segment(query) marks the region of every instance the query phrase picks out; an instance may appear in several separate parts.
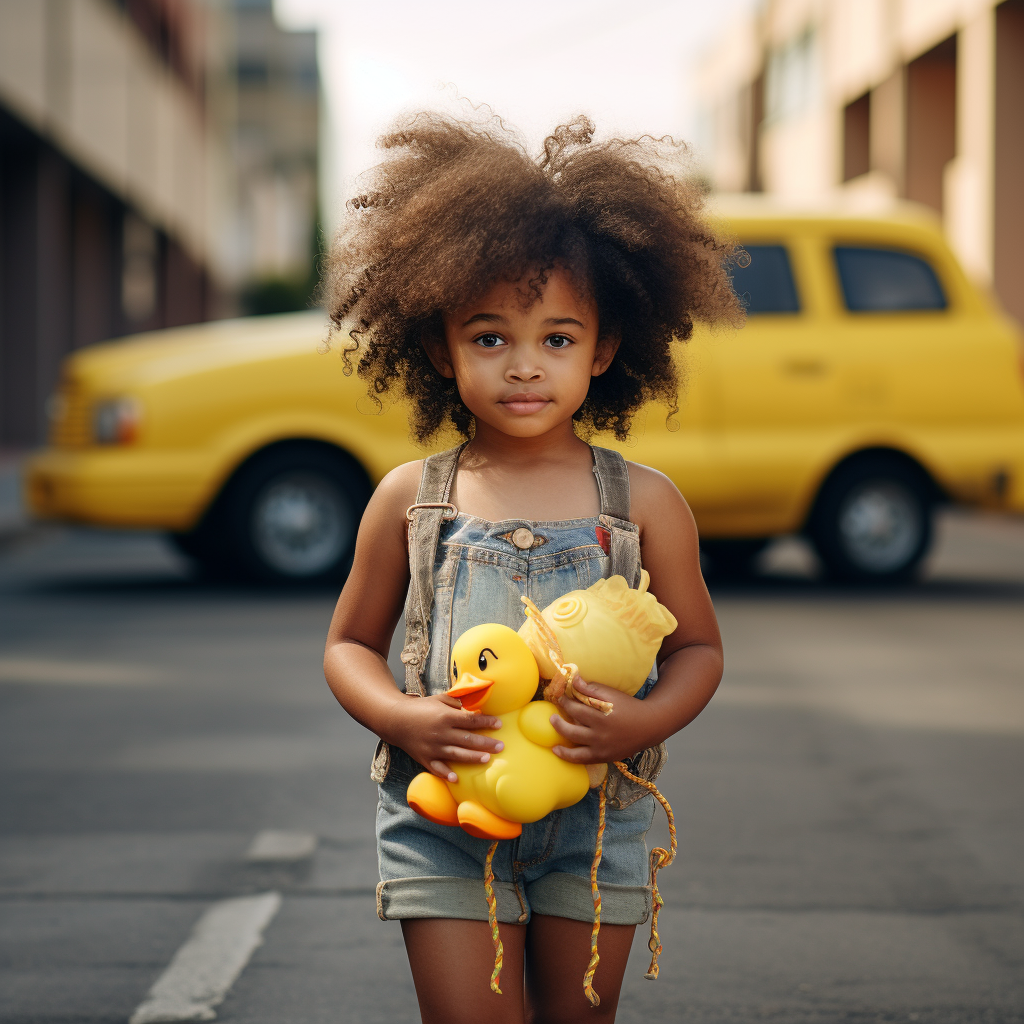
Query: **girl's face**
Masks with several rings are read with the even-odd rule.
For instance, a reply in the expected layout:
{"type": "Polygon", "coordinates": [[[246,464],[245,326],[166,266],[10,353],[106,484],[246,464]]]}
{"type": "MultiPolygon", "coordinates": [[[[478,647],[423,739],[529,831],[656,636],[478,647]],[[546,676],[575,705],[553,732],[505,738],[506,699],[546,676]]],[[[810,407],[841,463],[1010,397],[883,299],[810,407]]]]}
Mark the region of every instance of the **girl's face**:
{"type": "Polygon", "coordinates": [[[618,347],[618,340],[599,337],[598,312],[593,300],[581,298],[567,273],[558,267],[551,272],[540,298],[527,307],[523,302],[527,281],[497,283],[481,298],[444,317],[446,344],[428,345],[428,356],[442,375],[455,378],[462,399],[479,424],[485,424],[513,437],[536,437],[569,422],[586,398],[591,378],[606,371],[618,347]]]}

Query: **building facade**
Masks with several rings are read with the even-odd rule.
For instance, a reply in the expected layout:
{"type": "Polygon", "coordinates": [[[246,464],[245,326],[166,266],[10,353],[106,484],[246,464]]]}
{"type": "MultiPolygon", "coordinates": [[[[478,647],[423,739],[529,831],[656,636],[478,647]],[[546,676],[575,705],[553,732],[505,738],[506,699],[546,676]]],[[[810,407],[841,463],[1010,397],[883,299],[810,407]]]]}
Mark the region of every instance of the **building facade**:
{"type": "Polygon", "coordinates": [[[1024,0],[768,0],[752,13],[735,21],[703,58],[696,83],[702,114],[702,151],[713,185],[724,191],[762,191],[793,200],[842,199],[873,204],[899,196],[934,208],[969,274],[993,288],[1008,311],[1024,322],[1024,252],[1019,241],[1024,230],[1024,198],[1018,185],[1024,139],[1024,0]]]}
{"type": "MultiPolygon", "coordinates": [[[[297,119],[287,103],[273,106],[273,93],[292,89],[280,76],[268,84],[264,121],[287,120],[294,135],[306,130],[301,149],[315,184],[288,182],[279,191],[299,197],[262,215],[245,197],[254,165],[275,166],[281,148],[265,147],[257,159],[242,160],[248,127],[242,23],[254,13],[270,23],[265,38],[291,37],[274,24],[269,0],[0,0],[0,447],[26,447],[44,439],[47,403],[64,356],[78,346],[127,333],[194,322],[237,312],[243,286],[262,273],[262,251],[249,242],[267,218],[290,243],[277,243],[277,266],[295,260],[297,234],[309,235],[315,211],[317,119],[297,119]]],[[[299,75],[307,107],[318,102],[314,37],[304,32],[297,48],[314,59],[299,75]]]]}

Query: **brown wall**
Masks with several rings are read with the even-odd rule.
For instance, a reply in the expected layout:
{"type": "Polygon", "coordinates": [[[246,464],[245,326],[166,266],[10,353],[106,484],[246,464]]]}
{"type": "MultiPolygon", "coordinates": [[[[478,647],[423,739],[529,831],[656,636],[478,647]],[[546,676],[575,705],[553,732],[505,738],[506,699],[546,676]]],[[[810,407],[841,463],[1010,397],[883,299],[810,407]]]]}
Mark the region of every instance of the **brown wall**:
{"type": "Polygon", "coordinates": [[[906,145],[904,186],[906,198],[928,205],[941,213],[943,206],[943,173],[945,166],[956,154],[956,37],[952,37],[907,65],[906,90],[906,145]]]}
{"type": "Polygon", "coordinates": [[[1008,0],[996,8],[996,103],[994,217],[994,283],[996,291],[1007,310],[1024,324],[1024,0],[1008,0]]]}
{"type": "Polygon", "coordinates": [[[61,361],[74,348],[133,331],[202,321],[208,317],[206,273],[176,241],[147,227],[153,238],[155,301],[144,319],[129,319],[123,301],[124,238],[127,208],[113,195],[83,173],[26,126],[0,109],[0,447],[39,444],[46,436],[45,404],[57,381],[61,361]]]}

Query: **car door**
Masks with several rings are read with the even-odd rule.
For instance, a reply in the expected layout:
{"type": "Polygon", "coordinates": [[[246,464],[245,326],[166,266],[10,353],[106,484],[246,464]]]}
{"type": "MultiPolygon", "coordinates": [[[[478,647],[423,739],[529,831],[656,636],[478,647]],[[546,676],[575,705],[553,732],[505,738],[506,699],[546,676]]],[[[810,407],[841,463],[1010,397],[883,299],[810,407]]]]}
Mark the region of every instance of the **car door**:
{"type": "Polygon", "coordinates": [[[830,310],[823,296],[820,262],[813,236],[796,230],[787,234],[740,241],[749,258],[734,270],[733,286],[747,309],[748,322],[741,331],[722,336],[714,348],[715,403],[709,420],[719,471],[714,513],[707,521],[708,536],[766,536],[794,528],[808,471],[817,450],[828,445],[827,430],[836,424],[837,353],[829,338],[830,310]]]}
{"type": "Polygon", "coordinates": [[[836,236],[829,254],[844,310],[837,322],[837,342],[851,354],[841,385],[841,399],[850,417],[881,438],[905,447],[941,473],[959,498],[984,501],[998,498],[1013,457],[1012,436],[1019,431],[1020,407],[1012,339],[967,285],[947,251],[915,237],[896,239],[881,235],[876,238],[836,236]]]}

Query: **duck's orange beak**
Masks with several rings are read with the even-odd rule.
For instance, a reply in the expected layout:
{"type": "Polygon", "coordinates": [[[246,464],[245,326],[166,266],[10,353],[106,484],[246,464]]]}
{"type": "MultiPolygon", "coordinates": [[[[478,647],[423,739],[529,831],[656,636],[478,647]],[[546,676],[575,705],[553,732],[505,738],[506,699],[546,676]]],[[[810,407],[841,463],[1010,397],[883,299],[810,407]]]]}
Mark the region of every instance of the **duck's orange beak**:
{"type": "Polygon", "coordinates": [[[492,680],[483,679],[464,672],[457,682],[447,691],[447,695],[452,696],[460,700],[464,709],[478,714],[485,701],[493,684],[492,680]]]}

